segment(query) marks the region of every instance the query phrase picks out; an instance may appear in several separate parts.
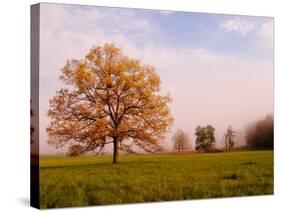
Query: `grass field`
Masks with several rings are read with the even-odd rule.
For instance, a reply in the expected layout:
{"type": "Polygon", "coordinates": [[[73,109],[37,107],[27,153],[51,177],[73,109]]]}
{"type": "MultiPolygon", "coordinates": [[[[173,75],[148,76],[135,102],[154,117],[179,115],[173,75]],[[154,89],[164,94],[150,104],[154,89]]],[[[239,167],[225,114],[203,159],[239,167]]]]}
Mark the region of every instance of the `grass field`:
{"type": "Polygon", "coordinates": [[[121,155],[121,162],[118,164],[111,164],[112,156],[51,157],[43,157],[40,161],[40,199],[42,208],[96,205],[174,200],[193,199],[216,197],[224,197],[269,194],[273,193],[273,151],[245,151],[243,152],[199,154],[172,154],[150,155],[121,155]]]}

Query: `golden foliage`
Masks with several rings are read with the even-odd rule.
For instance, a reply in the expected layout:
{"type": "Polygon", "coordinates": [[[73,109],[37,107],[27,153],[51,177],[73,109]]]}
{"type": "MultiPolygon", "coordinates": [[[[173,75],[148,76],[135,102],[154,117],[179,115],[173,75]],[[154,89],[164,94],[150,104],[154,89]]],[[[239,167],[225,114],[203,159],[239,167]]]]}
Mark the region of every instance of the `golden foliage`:
{"type": "Polygon", "coordinates": [[[72,155],[77,148],[80,153],[91,151],[101,151],[107,143],[118,143],[119,148],[128,151],[132,151],[130,142],[147,151],[156,151],[160,149],[160,142],[167,131],[173,120],[168,105],[171,100],[168,95],[160,95],[160,79],[153,66],[141,64],[139,60],[131,59],[123,55],[120,49],[111,44],[105,44],[103,47],[95,46],[91,49],[84,59],[78,60],[69,60],[62,69],[62,73],[60,79],[66,84],[66,88],[59,90],[55,96],[50,100],[50,109],[48,114],[52,121],[47,130],[50,138],[49,143],[59,147],[69,144],[72,155]]]}

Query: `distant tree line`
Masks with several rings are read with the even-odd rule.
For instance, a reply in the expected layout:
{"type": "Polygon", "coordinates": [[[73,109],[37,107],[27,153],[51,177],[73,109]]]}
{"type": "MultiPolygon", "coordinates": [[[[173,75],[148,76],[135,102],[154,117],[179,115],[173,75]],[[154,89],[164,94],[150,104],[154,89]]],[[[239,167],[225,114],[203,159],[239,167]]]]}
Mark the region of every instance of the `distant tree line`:
{"type": "MultiPolygon", "coordinates": [[[[224,134],[224,151],[229,151],[233,150],[235,148],[239,148],[243,146],[239,145],[239,140],[246,140],[246,146],[251,149],[274,149],[274,121],[272,115],[267,115],[265,118],[251,123],[246,127],[244,132],[241,135],[241,132],[233,130],[231,125],[227,128],[224,134]]],[[[196,138],[195,143],[195,150],[199,152],[214,152],[223,151],[222,149],[216,149],[215,146],[216,141],[214,133],[215,133],[215,128],[209,124],[205,126],[197,126],[195,130],[195,134],[196,138]]],[[[174,151],[181,152],[186,150],[188,145],[190,148],[191,142],[187,133],[179,129],[173,136],[174,146],[174,151]]]]}
{"type": "MultiPolygon", "coordinates": [[[[196,145],[195,147],[196,151],[201,152],[210,152],[214,151],[215,139],[215,134],[214,136],[215,128],[211,125],[210,124],[204,127],[202,126],[198,126],[195,130],[196,140],[196,145]]],[[[182,152],[186,150],[191,148],[191,141],[189,138],[188,134],[182,130],[177,130],[174,134],[172,138],[174,142],[174,151],[177,152],[182,152]]]]}
{"type": "Polygon", "coordinates": [[[249,148],[260,149],[273,149],[274,147],[273,141],[274,139],[274,125],[273,116],[271,115],[267,115],[264,119],[260,120],[257,121],[250,124],[246,127],[246,139],[247,145],[249,148]]]}

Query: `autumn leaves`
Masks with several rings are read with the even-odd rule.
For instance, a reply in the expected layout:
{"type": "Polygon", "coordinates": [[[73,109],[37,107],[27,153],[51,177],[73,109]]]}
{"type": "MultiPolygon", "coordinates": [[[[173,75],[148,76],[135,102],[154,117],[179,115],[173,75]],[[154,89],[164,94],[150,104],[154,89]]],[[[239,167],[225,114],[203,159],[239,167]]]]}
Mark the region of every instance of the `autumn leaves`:
{"type": "Polygon", "coordinates": [[[89,52],[84,59],[67,61],[66,65],[62,69],[62,74],[60,78],[65,84],[65,88],[60,90],[50,101],[50,109],[48,114],[51,119],[51,123],[47,130],[49,137],[49,143],[58,147],[68,146],[70,155],[76,155],[88,152],[93,152],[98,153],[102,151],[106,144],[112,143],[114,147],[113,162],[118,162],[118,151],[121,150],[129,152],[135,152],[135,146],[149,152],[154,152],[161,149],[161,143],[173,120],[168,104],[172,101],[168,95],[160,95],[160,79],[152,66],[148,65],[143,65],[139,60],[131,59],[123,55],[120,49],[111,44],[106,44],[103,46],[94,46],[89,52]]]}

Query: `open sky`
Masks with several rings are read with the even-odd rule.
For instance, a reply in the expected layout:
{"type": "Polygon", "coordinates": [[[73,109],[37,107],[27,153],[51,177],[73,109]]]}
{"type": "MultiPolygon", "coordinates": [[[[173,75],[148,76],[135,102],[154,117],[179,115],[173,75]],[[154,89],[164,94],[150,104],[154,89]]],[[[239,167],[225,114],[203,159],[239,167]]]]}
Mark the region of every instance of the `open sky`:
{"type": "Polygon", "coordinates": [[[172,146],[170,137],[174,131],[180,128],[188,132],[190,138],[194,140],[194,130],[197,125],[212,124],[216,129],[216,137],[218,141],[222,138],[224,132],[230,124],[236,131],[244,128],[246,124],[273,112],[273,18],[263,17],[211,14],[134,9],[129,9],[42,3],[40,11],[40,129],[40,154],[52,154],[62,152],[47,144],[48,137],[45,129],[50,121],[47,116],[49,101],[63,85],[58,79],[61,69],[65,64],[67,59],[77,58],[83,58],[93,45],[102,45],[106,43],[113,43],[122,49],[124,54],[132,58],[140,59],[143,63],[153,65],[160,76],[162,83],[161,88],[164,93],[169,92],[173,100],[171,107],[175,122],[170,133],[165,140],[167,149],[172,146]]]}

